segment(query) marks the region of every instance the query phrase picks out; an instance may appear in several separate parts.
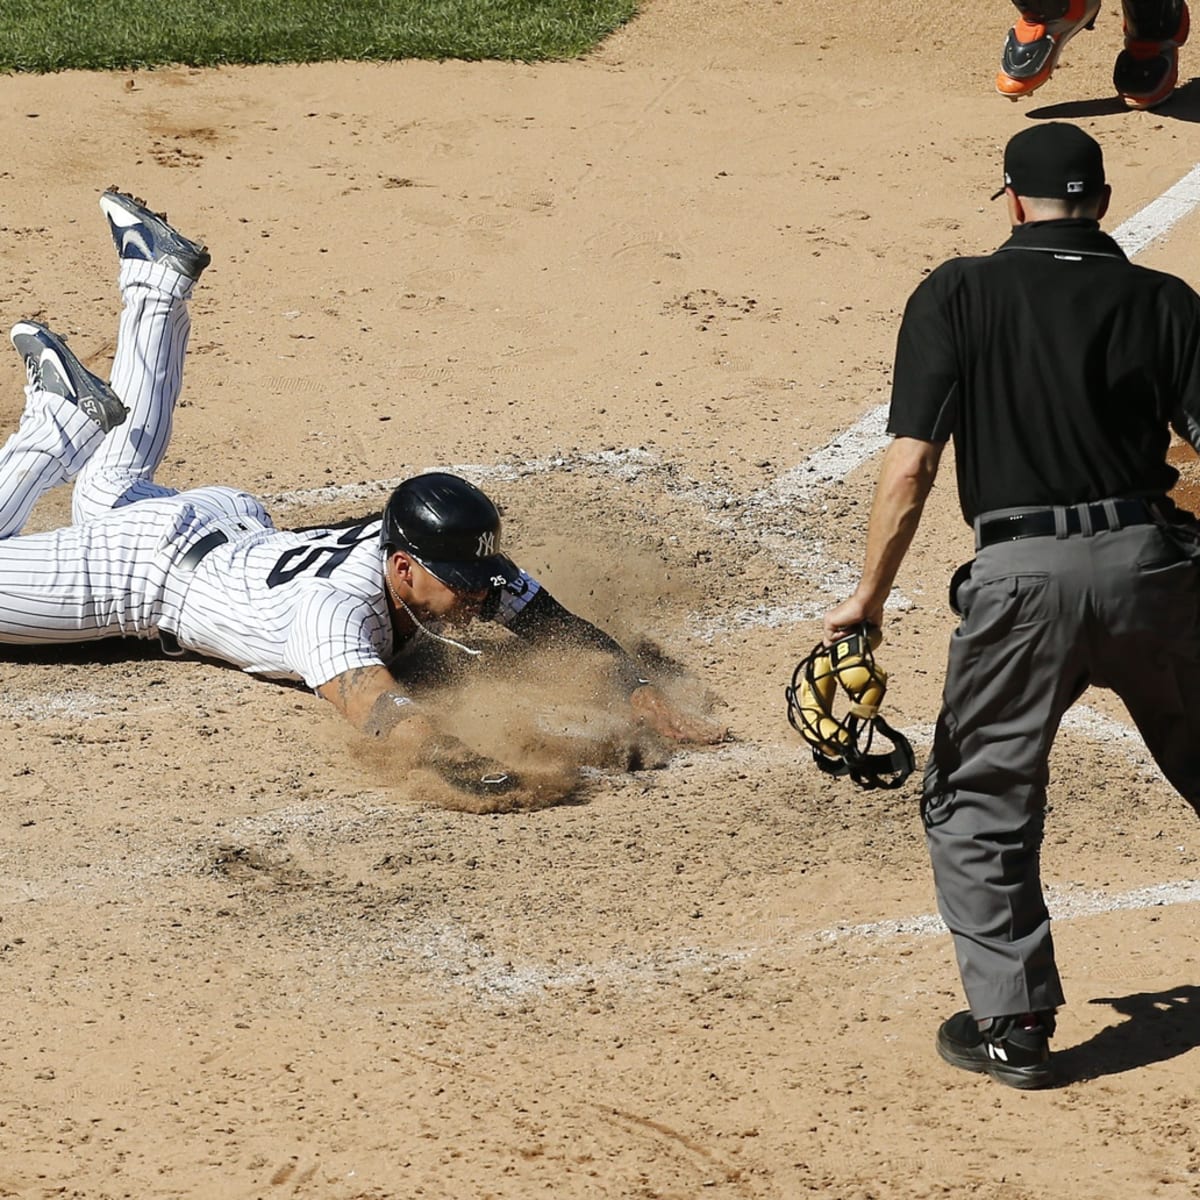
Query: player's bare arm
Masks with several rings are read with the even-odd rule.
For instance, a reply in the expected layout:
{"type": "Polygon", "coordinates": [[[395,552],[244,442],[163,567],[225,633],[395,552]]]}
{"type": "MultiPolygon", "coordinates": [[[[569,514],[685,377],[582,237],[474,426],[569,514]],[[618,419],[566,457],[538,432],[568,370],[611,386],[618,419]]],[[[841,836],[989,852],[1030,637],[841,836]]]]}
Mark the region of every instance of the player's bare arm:
{"type": "Polygon", "coordinates": [[[847,631],[864,623],[881,626],[885,602],[918,526],[926,500],[935,480],[944,444],[897,436],[891,443],[883,457],[869,520],[864,564],[859,584],[848,599],[825,614],[823,625],[825,640],[831,643],[847,631]]]}
{"type": "Polygon", "coordinates": [[[471,790],[502,791],[519,785],[517,777],[502,764],[476,752],[458,739],[438,729],[430,718],[400,691],[398,683],[387,667],[377,665],[350,669],[316,689],[319,696],[328,701],[353,724],[368,736],[391,739],[399,752],[415,763],[433,768],[454,786],[471,790]]]}
{"type": "Polygon", "coordinates": [[[385,737],[403,721],[416,715],[412,701],[402,693],[393,675],[384,666],[376,665],[347,670],[316,689],[319,696],[328,701],[357,728],[372,737],[385,737]]]}
{"type": "Polygon", "coordinates": [[[418,759],[427,757],[435,744],[447,740],[436,729],[432,721],[401,691],[399,683],[388,669],[380,664],[347,670],[316,689],[318,695],[329,702],[360,731],[374,738],[396,737],[396,730],[403,725],[403,739],[418,759]]]}

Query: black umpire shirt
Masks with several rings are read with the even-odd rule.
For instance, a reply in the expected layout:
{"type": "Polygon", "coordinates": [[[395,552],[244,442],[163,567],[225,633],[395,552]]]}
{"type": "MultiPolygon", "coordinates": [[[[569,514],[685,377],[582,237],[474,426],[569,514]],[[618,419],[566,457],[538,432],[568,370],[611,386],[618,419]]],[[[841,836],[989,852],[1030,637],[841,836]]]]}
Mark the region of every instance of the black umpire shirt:
{"type": "Polygon", "coordinates": [[[1179,278],[1133,265],[1095,220],[1070,219],[1029,223],[1015,228],[1009,240],[991,255],[950,260],[933,271],[911,295],[899,331],[888,429],[891,434],[934,442],[954,441],[960,502],[968,523],[978,514],[1009,507],[1067,505],[1114,497],[1162,497],[1179,476],[1165,461],[1172,425],[1191,442],[1200,441],[1200,297],[1179,278]]]}

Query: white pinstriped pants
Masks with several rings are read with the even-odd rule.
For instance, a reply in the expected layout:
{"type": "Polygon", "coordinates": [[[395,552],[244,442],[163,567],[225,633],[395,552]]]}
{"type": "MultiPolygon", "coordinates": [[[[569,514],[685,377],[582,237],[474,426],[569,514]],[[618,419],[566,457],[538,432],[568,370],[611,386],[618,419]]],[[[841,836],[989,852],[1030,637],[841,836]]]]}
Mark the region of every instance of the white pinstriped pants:
{"type": "Polygon", "coordinates": [[[0,451],[0,641],[25,643],[68,642],[117,635],[153,636],[164,610],[171,561],[193,528],[192,506],[152,480],[169,443],[190,327],[187,305],[194,282],[167,268],[142,261],[124,261],[118,274],[123,304],[110,384],[130,410],[125,422],[106,435],[70,401],[26,385],[27,404],[17,430],[0,451]],[[74,478],[72,526],[50,532],[17,537],[38,498],[49,488],[74,478]],[[158,500],[127,510],[134,501],[158,500]]]}
{"type": "Polygon", "coordinates": [[[123,303],[110,385],[130,410],[125,422],[107,435],[71,402],[26,385],[27,402],[18,429],[0,451],[0,539],[20,532],[39,497],[56,484],[76,479],[71,509],[74,523],[78,525],[111,509],[150,496],[171,493],[152,481],[169,443],[190,328],[187,304],[195,283],[163,266],[134,260],[121,262],[119,281],[123,303]]]}

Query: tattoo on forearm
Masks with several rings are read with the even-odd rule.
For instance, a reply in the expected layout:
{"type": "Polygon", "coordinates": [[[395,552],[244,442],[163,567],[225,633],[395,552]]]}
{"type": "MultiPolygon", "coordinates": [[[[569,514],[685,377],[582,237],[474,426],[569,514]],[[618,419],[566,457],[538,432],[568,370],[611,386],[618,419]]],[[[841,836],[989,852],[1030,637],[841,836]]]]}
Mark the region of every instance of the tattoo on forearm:
{"type": "Polygon", "coordinates": [[[354,694],[367,683],[373,679],[375,672],[373,668],[353,668],[337,676],[333,682],[335,687],[336,698],[330,697],[343,712],[349,713],[352,707],[354,694]]]}
{"type": "Polygon", "coordinates": [[[338,676],[321,693],[345,715],[357,724],[370,736],[384,737],[413,710],[413,703],[393,687],[395,681],[387,671],[380,667],[351,668],[338,676]]]}

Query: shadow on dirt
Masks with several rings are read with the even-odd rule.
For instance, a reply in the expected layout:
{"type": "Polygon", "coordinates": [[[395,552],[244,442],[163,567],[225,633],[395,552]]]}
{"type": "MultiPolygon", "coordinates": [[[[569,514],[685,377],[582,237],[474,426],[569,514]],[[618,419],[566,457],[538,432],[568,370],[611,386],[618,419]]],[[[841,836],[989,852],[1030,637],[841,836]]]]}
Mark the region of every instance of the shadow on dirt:
{"type": "MultiPolygon", "coordinates": [[[[1030,109],[1025,115],[1031,120],[1063,120],[1074,121],[1107,116],[1134,116],[1138,110],[1128,109],[1118,95],[1059,102],[1030,109]]],[[[1171,120],[1194,123],[1200,122],[1200,79],[1192,78],[1180,84],[1168,100],[1153,110],[1155,116],[1171,120]]]]}
{"type": "Polygon", "coordinates": [[[1110,1006],[1129,1019],[1106,1027],[1082,1044],[1055,1053],[1055,1066],[1063,1083],[1070,1083],[1123,1073],[1180,1056],[1200,1047],[1200,985],[1186,985],[1158,992],[1136,993],[1121,997],[1091,999],[1090,1004],[1110,1006]]]}
{"type": "Polygon", "coordinates": [[[163,651],[157,639],[112,638],[86,643],[67,643],[55,645],[0,645],[0,661],[18,663],[43,663],[80,665],[143,661],[164,658],[163,651]]]}

